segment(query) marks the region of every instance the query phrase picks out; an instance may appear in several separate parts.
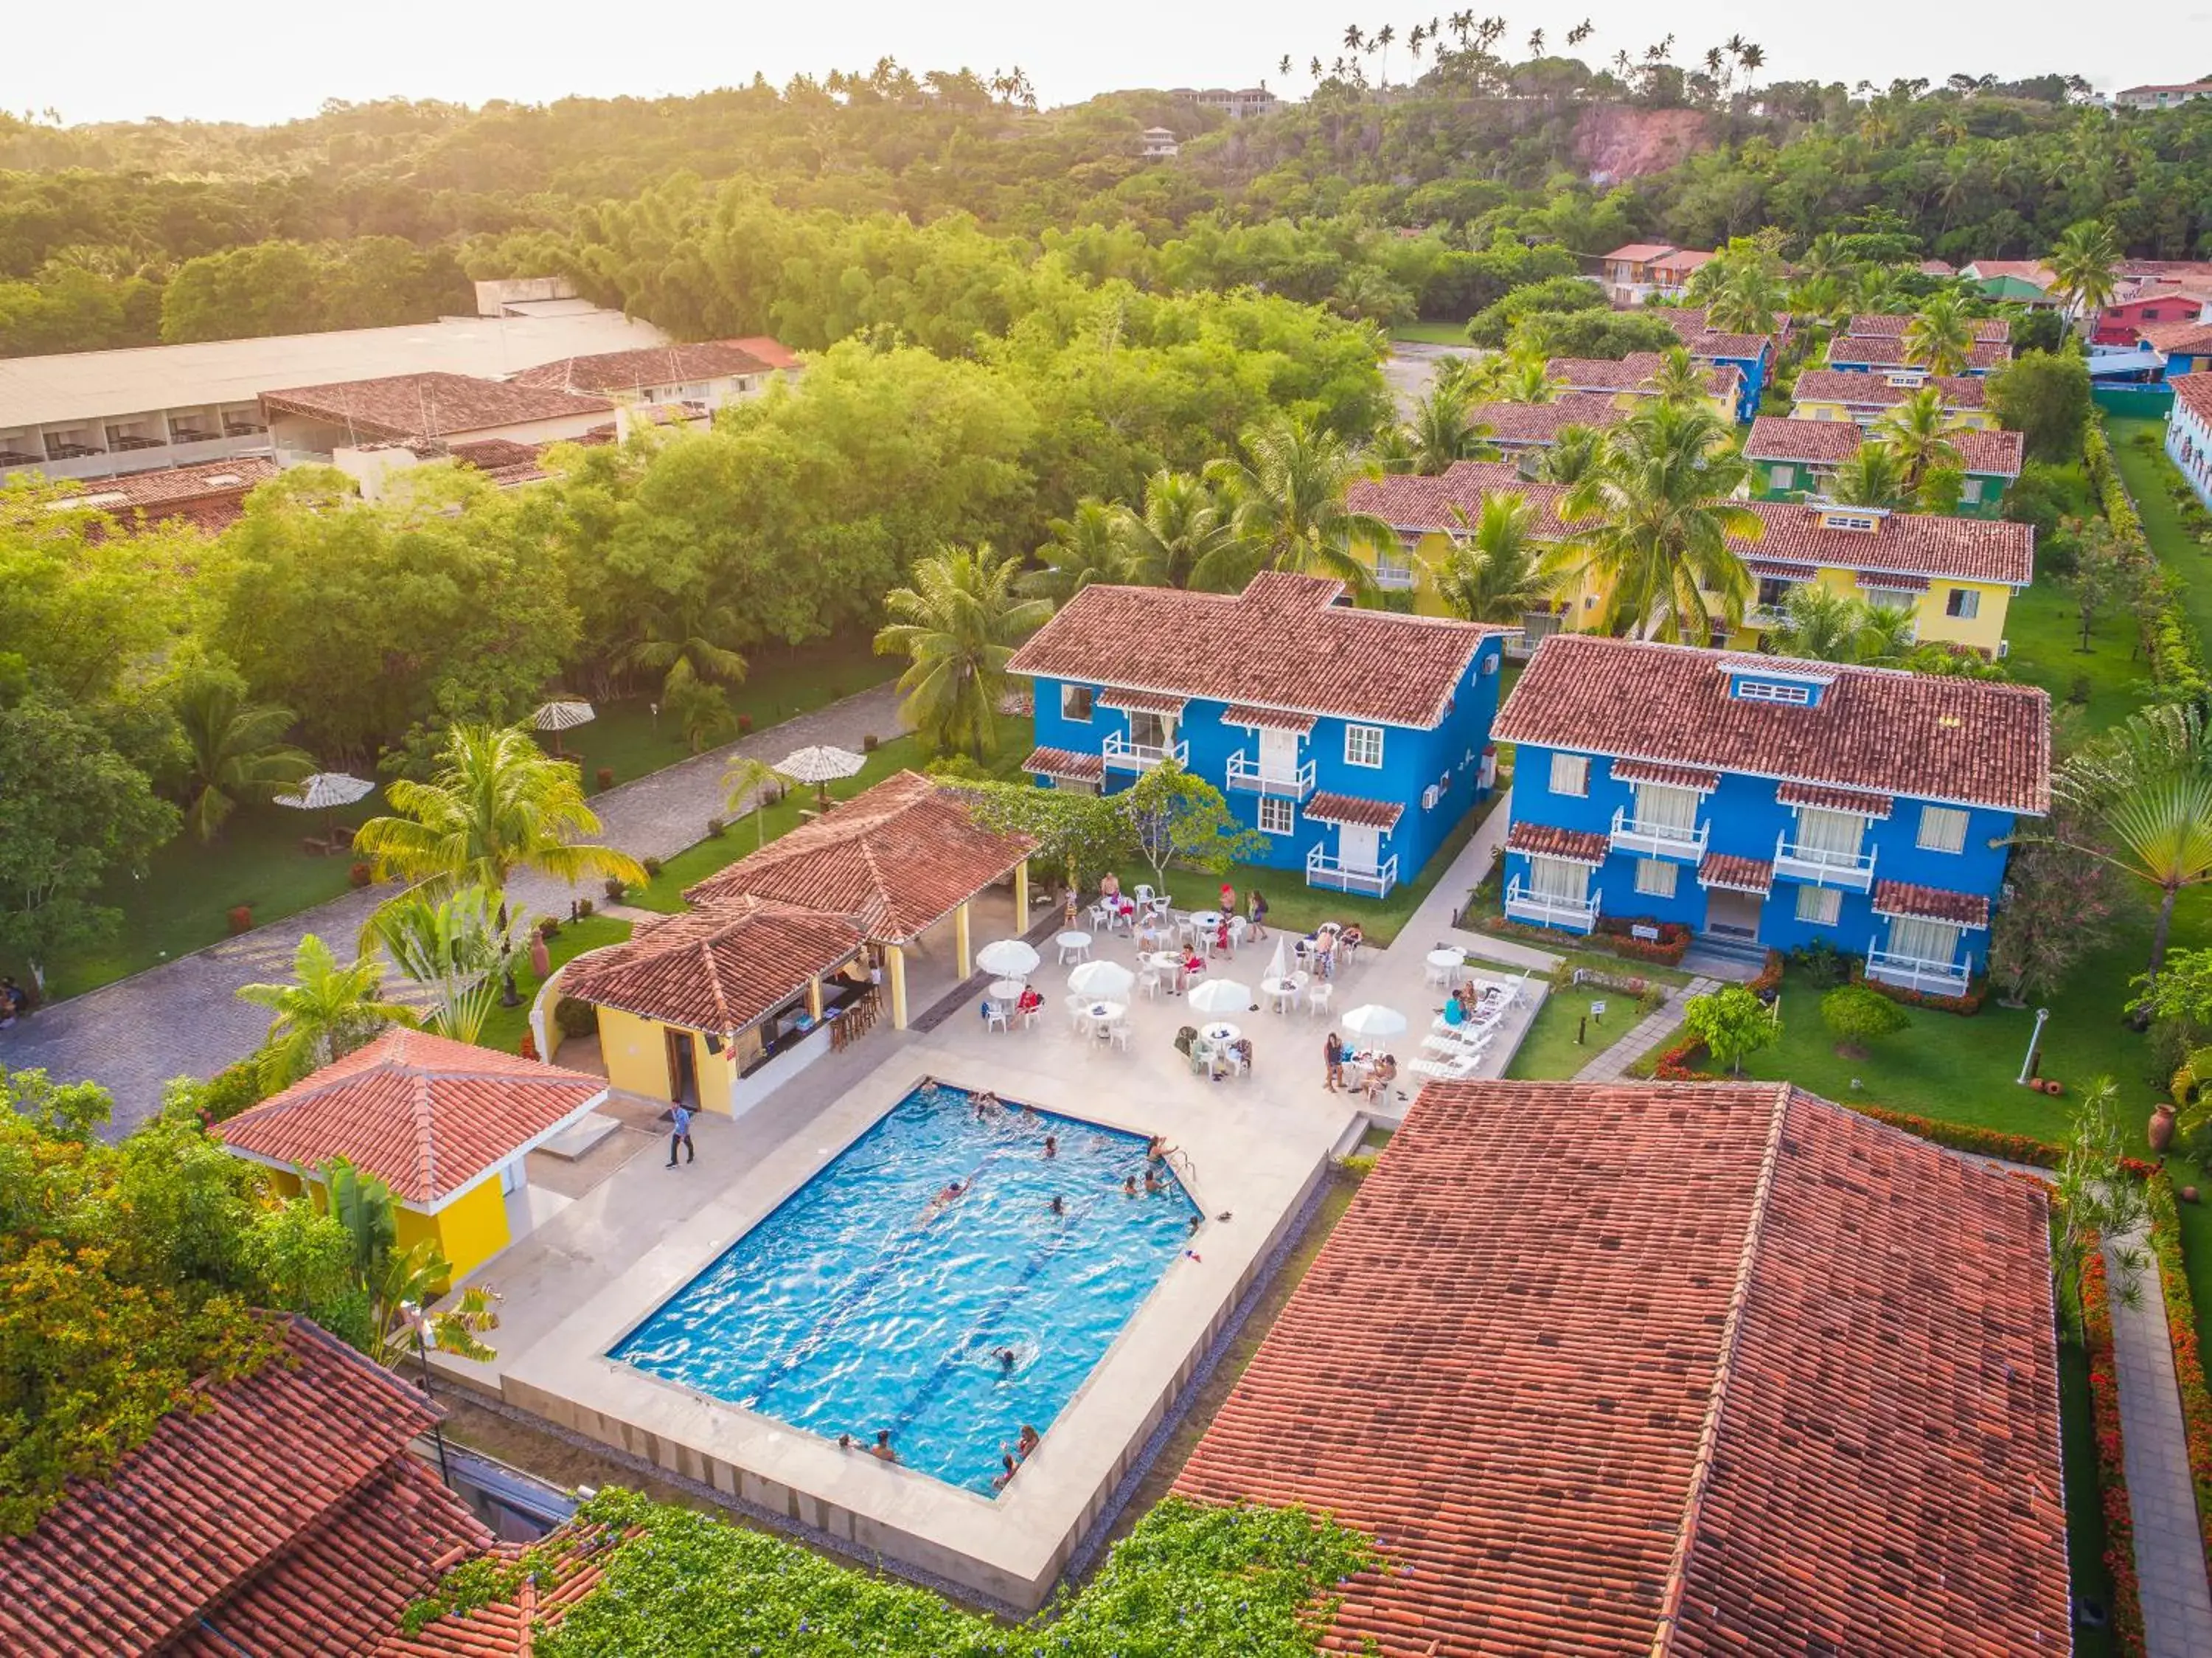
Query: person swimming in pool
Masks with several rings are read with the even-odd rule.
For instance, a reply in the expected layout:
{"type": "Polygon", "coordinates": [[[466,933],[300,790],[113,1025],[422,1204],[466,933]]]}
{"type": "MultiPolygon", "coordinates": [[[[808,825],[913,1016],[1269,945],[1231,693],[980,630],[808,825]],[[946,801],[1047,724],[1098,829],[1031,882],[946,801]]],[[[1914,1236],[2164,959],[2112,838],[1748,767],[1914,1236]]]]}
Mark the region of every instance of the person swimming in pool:
{"type": "Polygon", "coordinates": [[[1062,1195],[1054,1194],[1049,1200],[1049,1212],[1055,1216],[1063,1216],[1066,1212],[1065,1200],[1062,1195]]]}
{"type": "Polygon", "coordinates": [[[994,1477],[992,1484],[994,1490],[1002,1490],[1011,1482],[1018,1471],[1018,1466],[1015,1457],[1011,1454],[1002,1455],[1002,1471],[994,1477]]]}
{"type": "Polygon", "coordinates": [[[897,1464],[899,1458],[890,1443],[891,1436],[890,1430],[884,1429],[878,1432],[875,1444],[870,1448],[870,1454],[885,1462],[897,1464]]]}
{"type": "Polygon", "coordinates": [[[1134,1198],[1139,1194],[1137,1178],[1133,1173],[1125,1178],[1122,1187],[1124,1197],[1134,1198]]]}
{"type": "Polygon", "coordinates": [[[1002,1346],[994,1350],[992,1356],[1000,1366],[1002,1373],[1009,1375],[1016,1368],[1019,1357],[1012,1348],[1002,1346]]]}
{"type": "Polygon", "coordinates": [[[1040,1433],[1031,1425],[1024,1423],[1021,1428],[1016,1445],[1015,1454],[1024,1460],[1036,1450],[1041,1441],[1040,1433]]]}
{"type": "Polygon", "coordinates": [[[1043,1155],[1048,1159],[1055,1159],[1058,1154],[1058,1142],[1056,1135],[1048,1134],[1045,1138],[1043,1148],[1043,1155]]]}
{"type": "Polygon", "coordinates": [[[965,1189],[959,1180],[949,1182],[926,1206],[921,1217],[924,1224],[935,1218],[963,1195],[965,1189]]]}
{"type": "Polygon", "coordinates": [[[1164,1184],[1158,1178],[1152,1167],[1148,1164],[1144,1173],[1144,1189],[1147,1194],[1157,1194],[1165,1189],[1164,1184]]]}

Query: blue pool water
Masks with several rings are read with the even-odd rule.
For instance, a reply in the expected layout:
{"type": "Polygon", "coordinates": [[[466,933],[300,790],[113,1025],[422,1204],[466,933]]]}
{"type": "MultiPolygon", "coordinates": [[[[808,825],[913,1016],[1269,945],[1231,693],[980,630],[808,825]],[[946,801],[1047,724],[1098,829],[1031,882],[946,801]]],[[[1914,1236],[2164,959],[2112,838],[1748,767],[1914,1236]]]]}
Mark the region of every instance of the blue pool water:
{"type": "Polygon", "coordinates": [[[1046,1432],[1131,1315],[1188,1244],[1192,1201],[1164,1168],[1164,1191],[1129,1198],[1123,1179],[1145,1173],[1145,1139],[1051,1113],[1025,1114],[1015,1106],[979,1121],[968,1091],[925,1082],[624,1338],[611,1355],[642,1370],[830,1438],[848,1431],[863,1444],[887,1427],[902,1462],[953,1484],[986,1493],[1024,1423],[1046,1432]],[[941,1207],[933,1201],[956,1179],[963,1193],[941,1207]],[[1018,1356],[1011,1373],[993,1355],[1003,1348],[1018,1356]],[[1046,1135],[1057,1136],[1058,1156],[1043,1156],[1046,1135]]]}

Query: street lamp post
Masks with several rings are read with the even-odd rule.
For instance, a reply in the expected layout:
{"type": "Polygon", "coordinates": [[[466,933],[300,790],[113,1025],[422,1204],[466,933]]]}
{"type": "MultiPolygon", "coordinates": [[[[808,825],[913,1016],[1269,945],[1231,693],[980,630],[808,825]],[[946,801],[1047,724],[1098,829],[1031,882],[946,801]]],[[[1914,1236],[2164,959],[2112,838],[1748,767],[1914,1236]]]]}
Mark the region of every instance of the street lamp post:
{"type": "Polygon", "coordinates": [[[2038,1049],[2042,1032],[2050,1015],[2050,1009],[2046,1007],[2037,1009],[2034,1026],[2017,1082],[2021,1085],[2027,1085],[2035,1068],[2038,1049]]]}
{"type": "MultiPolygon", "coordinates": [[[[401,1303],[402,1314],[410,1326],[422,1372],[421,1385],[427,1399],[434,1398],[423,1332],[427,1320],[421,1307],[410,1301],[401,1303]]],[[[442,1482],[450,1490],[452,1485],[446,1444],[442,1430],[442,1417],[439,1416],[434,1422],[433,1430],[442,1482]]]]}

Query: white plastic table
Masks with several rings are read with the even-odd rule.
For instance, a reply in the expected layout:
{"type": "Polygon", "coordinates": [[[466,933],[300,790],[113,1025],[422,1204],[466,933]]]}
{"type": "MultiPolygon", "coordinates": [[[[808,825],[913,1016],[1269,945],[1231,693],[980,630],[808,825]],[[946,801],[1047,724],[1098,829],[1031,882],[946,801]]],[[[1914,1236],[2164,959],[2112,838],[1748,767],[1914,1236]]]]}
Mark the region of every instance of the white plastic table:
{"type": "Polygon", "coordinates": [[[1012,978],[1002,978],[994,981],[989,987],[989,994],[994,1000],[1010,1001],[1018,999],[1026,987],[1023,981],[1012,978]]]}
{"type": "Polygon", "coordinates": [[[1054,942],[1059,952],[1059,960],[1063,965],[1089,959],[1092,936],[1089,932],[1071,930],[1061,932],[1056,936],[1054,942]]]}
{"type": "Polygon", "coordinates": [[[1127,1010],[1125,1004],[1110,1001],[1095,1001],[1086,1005],[1082,1010],[1085,1017],[1095,1026],[1110,1026],[1125,1017],[1127,1010]]]}
{"type": "Polygon", "coordinates": [[[1428,952],[1425,959],[1427,971],[1425,976],[1425,982],[1436,984],[1449,984],[1452,974],[1465,966],[1464,952],[1455,948],[1439,948],[1428,952]]]}
{"type": "Polygon", "coordinates": [[[1286,1013],[1303,989],[1305,982],[1305,974],[1292,973],[1284,977],[1263,978],[1261,984],[1261,992],[1276,1003],[1276,1012],[1286,1013]]]}
{"type": "Polygon", "coordinates": [[[1234,1042],[1241,1038],[1241,1031],[1237,1025],[1225,1021],[1218,1021],[1202,1027],[1200,1035],[1209,1045],[1224,1045],[1234,1042]]]}

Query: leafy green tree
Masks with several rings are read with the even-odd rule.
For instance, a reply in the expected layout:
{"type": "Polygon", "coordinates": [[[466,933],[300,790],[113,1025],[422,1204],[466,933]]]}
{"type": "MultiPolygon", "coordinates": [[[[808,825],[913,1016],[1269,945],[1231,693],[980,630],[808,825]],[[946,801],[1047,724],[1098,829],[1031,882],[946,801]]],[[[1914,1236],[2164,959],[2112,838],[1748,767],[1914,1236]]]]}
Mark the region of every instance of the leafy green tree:
{"type": "Polygon", "coordinates": [[[1636,630],[1646,637],[1705,642],[1717,621],[1738,624],[1755,590],[1747,569],[1729,541],[1756,539],[1765,527],[1758,515],[1733,498],[1749,472],[1718,417],[1706,405],[1679,405],[1652,399],[1610,432],[1598,470],[1567,490],[1559,513],[1572,528],[1553,566],[1561,580],[1588,583],[1601,594],[1601,624],[1610,632],[1636,630]]]}
{"type": "Polygon", "coordinates": [[[1987,398],[2005,429],[2022,432],[2027,455],[2035,460],[2057,462],[2077,459],[2092,410],[2091,386],[2086,362],[2073,351],[2054,354],[2029,351],[2001,368],[1989,378],[1987,398]]]}
{"type": "Polygon", "coordinates": [[[1166,869],[1176,864],[1218,875],[1267,849],[1267,837],[1241,826],[1218,789],[1178,763],[1169,759],[1143,773],[1125,795],[1138,849],[1153,871],[1158,889],[1167,890],[1166,869]]]}
{"type": "Polygon", "coordinates": [[[1539,314],[1559,315],[1577,312],[1602,314],[1610,308],[1604,290],[1580,275],[1557,275],[1516,288],[1480,310],[1468,323],[1465,332],[1471,344],[1494,349],[1503,347],[1524,318],[1539,314]]]}
{"type": "Polygon", "coordinates": [[[1836,1041],[1838,1054],[1852,1058],[1865,1057],[1868,1044],[1905,1027],[1909,1021],[1903,1009],[1887,997],[1863,984],[1844,985],[1825,994],[1820,1003],[1821,1021],[1836,1041]]]}
{"type": "Polygon", "coordinates": [[[368,1041],[390,1025],[415,1025],[417,1018],[411,1007],[384,999],[381,966],[369,956],[343,964],[320,938],[311,933],[303,936],[295,950],[293,982],[251,984],[238,988],[239,999],[270,1010],[274,1017],[258,1055],[263,1086],[271,1093],[283,1089],[368,1041]]]}
{"type": "Polygon", "coordinates": [[[1521,494],[1493,493],[1485,497],[1478,514],[1471,518],[1462,506],[1451,508],[1456,524],[1443,556],[1425,564],[1425,579],[1449,613],[1473,621],[1517,625],[1529,613],[1548,609],[1555,586],[1531,533],[1536,517],[1534,503],[1521,494]]]}
{"type": "Polygon", "coordinates": [[[1936,376],[1955,376],[1964,372],[1975,341],[1973,321],[1955,294],[1941,292],[1926,302],[1906,325],[1901,341],[1905,362],[1923,368],[1936,376]]]}
{"type": "Polygon", "coordinates": [[[1705,1045],[1715,1062],[1741,1076],[1743,1059],[1778,1040],[1779,1030],[1776,1015],[1744,985],[1731,984],[1708,994],[1688,998],[1684,1003],[1684,1026],[1705,1045]]]}
{"type": "Polygon", "coordinates": [[[1039,843],[1031,861],[1042,869],[1062,870],[1066,887],[1072,891],[1095,889],[1103,875],[1139,854],[1129,790],[1104,795],[978,780],[960,785],[977,822],[994,832],[1028,835],[1039,843]]]}
{"type": "Polygon", "coordinates": [[[949,546],[916,565],[913,586],[892,590],[885,598],[885,611],[894,619],[875,635],[878,654],[906,655],[910,664],[897,683],[904,697],[901,717],[938,750],[988,759],[997,750],[996,712],[1009,683],[1006,667],[1019,642],[1049,618],[1053,607],[1046,600],[1017,598],[1013,590],[1018,559],[999,559],[987,544],[969,548],[949,546]]]}
{"type": "Polygon", "coordinates": [[[1547,357],[1619,360],[1636,352],[1662,351],[1680,346],[1680,337],[1664,319],[1636,312],[1577,311],[1565,313],[1533,312],[1517,322],[1508,344],[1516,353],[1547,357]]]}
{"type": "Polygon", "coordinates": [[[2026,1006],[2029,999],[2054,994],[2079,961],[2109,939],[2117,875],[2108,864],[2079,849],[2079,836],[2062,827],[2051,839],[2016,846],[2006,868],[2007,897],[1992,922],[1988,961],[1991,978],[2000,985],[2005,1006],[2026,1006]]]}
{"type": "Polygon", "coordinates": [[[240,799],[264,801],[313,773],[313,757],[283,741],[295,717],[289,709],[247,702],[243,679],[226,670],[204,667],[188,676],[179,687],[176,708],[186,751],[185,824],[203,844],[212,841],[240,799]]]}
{"type": "Polygon", "coordinates": [[[1192,585],[1220,590],[1239,588],[1262,570],[1334,576],[1359,592],[1370,586],[1370,558],[1397,544],[1395,533],[1379,517],[1347,509],[1344,498],[1352,482],[1371,474],[1341,438],[1297,415],[1283,415],[1246,432],[1243,443],[1249,461],[1222,458],[1209,464],[1206,474],[1228,503],[1234,538],[1194,570],[1192,585]]]}
{"type": "Polygon", "coordinates": [[[386,789],[395,812],[368,820],[356,835],[356,850],[381,874],[444,892],[481,885],[502,894],[511,875],[525,868],[572,883],[593,876],[642,883],[643,869],[625,853],[574,838],[599,832],[599,820],[586,804],[576,765],[546,756],[529,732],[520,728],[456,726],[448,732],[434,771],[428,780],[397,779],[386,789]]]}

